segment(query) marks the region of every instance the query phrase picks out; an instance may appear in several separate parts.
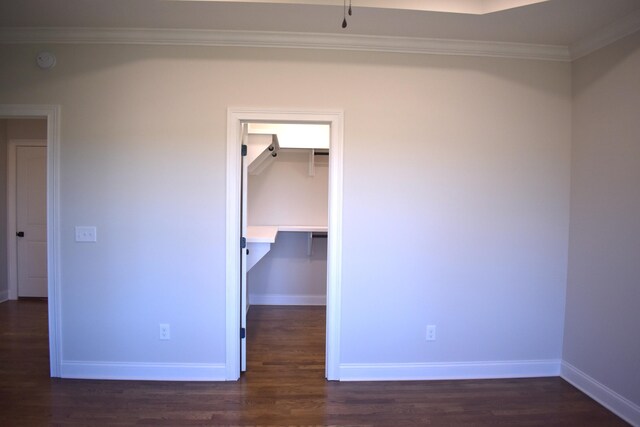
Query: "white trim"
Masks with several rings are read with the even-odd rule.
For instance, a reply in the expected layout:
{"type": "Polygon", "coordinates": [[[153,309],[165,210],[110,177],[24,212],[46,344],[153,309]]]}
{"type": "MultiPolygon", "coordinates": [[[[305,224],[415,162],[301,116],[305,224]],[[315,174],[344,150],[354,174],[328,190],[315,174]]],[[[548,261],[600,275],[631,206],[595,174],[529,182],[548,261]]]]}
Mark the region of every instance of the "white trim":
{"type": "Polygon", "coordinates": [[[18,292],[17,265],[18,261],[17,254],[17,239],[15,234],[17,230],[17,214],[16,210],[17,206],[17,147],[39,146],[42,147],[47,147],[47,140],[21,139],[10,139],[7,144],[7,172],[6,181],[7,185],[6,192],[7,220],[7,279],[9,299],[16,300],[18,297],[18,292]]]}
{"type": "Polygon", "coordinates": [[[331,141],[329,171],[329,199],[327,277],[326,377],[330,380],[339,380],[340,328],[342,260],[342,219],[343,111],[313,111],[229,108],[227,115],[227,172],[226,235],[226,380],[236,380],[240,376],[240,342],[239,338],[240,306],[240,218],[240,149],[241,123],[249,121],[262,121],[286,123],[325,123],[331,125],[331,141]]]}
{"type": "Polygon", "coordinates": [[[322,306],[326,305],[326,295],[295,295],[273,294],[254,294],[249,296],[249,301],[251,305],[293,305],[316,306],[322,306]]]}
{"type": "Polygon", "coordinates": [[[471,379],[519,378],[557,376],[560,374],[560,360],[553,359],[543,360],[490,361],[468,362],[434,363],[388,363],[354,364],[345,363],[340,365],[340,380],[345,381],[379,381],[402,380],[438,380],[471,379]]]}
{"type": "Polygon", "coordinates": [[[219,46],[250,47],[295,48],[356,51],[475,56],[560,61],[570,61],[569,47],[565,46],[466,40],[333,34],[281,32],[216,30],[158,29],[113,28],[0,28],[0,43],[29,43],[122,44],[219,46]]]}
{"type": "Polygon", "coordinates": [[[623,396],[614,391],[566,361],[562,361],[561,372],[561,377],[565,380],[632,425],[636,426],[640,426],[640,406],[632,402],[623,396]]]}
{"type": "Polygon", "coordinates": [[[136,363],[114,362],[70,361],[63,361],[61,368],[61,377],[66,378],[89,379],[139,380],[182,381],[221,381],[225,379],[226,371],[224,364],[173,363],[136,363]]]}
{"type": "Polygon", "coordinates": [[[575,60],[617,41],[640,30],[640,8],[622,18],[600,29],[594,33],[574,43],[570,47],[570,52],[571,60],[575,60]]]}
{"type": "Polygon", "coordinates": [[[326,358],[325,371],[327,380],[339,380],[341,316],[342,276],[342,232],[343,192],[343,160],[344,138],[344,112],[337,112],[328,116],[330,124],[329,185],[329,208],[327,250],[327,290],[326,313],[326,358]]]}
{"type": "Polygon", "coordinates": [[[321,233],[328,231],[328,227],[319,225],[278,225],[278,232],[297,232],[312,233],[316,232],[321,233]]]}
{"type": "Polygon", "coordinates": [[[61,278],[60,260],[59,256],[60,252],[59,195],[59,174],[60,156],[59,152],[60,138],[60,105],[7,105],[1,104],[0,109],[0,118],[47,118],[47,242],[48,298],[49,347],[50,361],[50,373],[52,377],[59,377],[60,373],[62,332],[61,327],[61,292],[60,288],[61,278]]]}
{"type": "Polygon", "coordinates": [[[9,300],[9,294],[7,290],[2,290],[4,291],[0,291],[0,303],[4,302],[9,300]]]}

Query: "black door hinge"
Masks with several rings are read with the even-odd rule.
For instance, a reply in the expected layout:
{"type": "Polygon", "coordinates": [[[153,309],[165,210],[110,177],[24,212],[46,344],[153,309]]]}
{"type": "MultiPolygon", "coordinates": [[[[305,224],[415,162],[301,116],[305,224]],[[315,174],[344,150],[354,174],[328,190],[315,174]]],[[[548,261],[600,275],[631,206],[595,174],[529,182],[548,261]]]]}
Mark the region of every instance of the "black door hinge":
{"type": "Polygon", "coordinates": [[[246,330],[245,328],[241,328],[240,331],[240,338],[243,339],[246,337],[246,330]]]}
{"type": "Polygon", "coordinates": [[[243,144],[241,150],[241,155],[243,156],[247,156],[247,145],[243,144]]]}
{"type": "Polygon", "coordinates": [[[241,246],[242,249],[246,248],[247,244],[246,239],[245,237],[241,237],[241,238],[240,242],[241,246]]]}

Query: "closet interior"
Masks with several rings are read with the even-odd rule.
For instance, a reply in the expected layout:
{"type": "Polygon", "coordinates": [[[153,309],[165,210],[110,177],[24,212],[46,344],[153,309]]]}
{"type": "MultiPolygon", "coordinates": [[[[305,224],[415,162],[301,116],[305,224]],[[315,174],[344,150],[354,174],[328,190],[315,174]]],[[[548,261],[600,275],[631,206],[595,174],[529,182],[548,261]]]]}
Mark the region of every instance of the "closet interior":
{"type": "Polygon", "coordinates": [[[330,125],[314,124],[282,124],[248,123],[246,129],[246,153],[243,164],[246,180],[243,211],[246,212],[245,233],[247,243],[246,268],[246,288],[245,301],[247,311],[251,305],[326,305],[327,261],[329,133],[330,125]]]}

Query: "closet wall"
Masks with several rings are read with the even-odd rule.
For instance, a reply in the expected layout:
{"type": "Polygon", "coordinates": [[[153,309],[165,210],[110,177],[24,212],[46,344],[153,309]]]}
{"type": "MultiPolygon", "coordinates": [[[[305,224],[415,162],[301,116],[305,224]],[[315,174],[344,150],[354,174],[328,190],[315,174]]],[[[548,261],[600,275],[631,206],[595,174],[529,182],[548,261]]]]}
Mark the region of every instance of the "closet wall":
{"type": "MultiPolygon", "coordinates": [[[[275,159],[260,175],[249,175],[248,184],[248,225],[269,225],[290,226],[305,225],[326,226],[328,211],[328,156],[314,155],[315,173],[311,177],[309,173],[309,150],[295,150],[281,149],[275,159]]],[[[313,238],[310,255],[308,244],[308,233],[280,231],[269,253],[250,270],[247,277],[249,300],[250,304],[325,304],[326,296],[326,263],[327,255],[326,238],[313,238]]]]}

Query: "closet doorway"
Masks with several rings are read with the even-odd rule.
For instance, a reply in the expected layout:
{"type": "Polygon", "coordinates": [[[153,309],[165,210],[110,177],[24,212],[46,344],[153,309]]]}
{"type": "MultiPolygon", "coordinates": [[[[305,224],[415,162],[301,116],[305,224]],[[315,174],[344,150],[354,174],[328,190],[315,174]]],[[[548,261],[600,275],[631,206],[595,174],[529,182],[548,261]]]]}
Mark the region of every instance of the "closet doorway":
{"type": "MultiPolygon", "coordinates": [[[[60,345],[61,327],[59,284],[59,228],[58,193],[60,107],[55,105],[22,105],[0,104],[0,121],[5,121],[4,129],[0,124],[2,148],[7,155],[5,172],[8,182],[6,206],[6,246],[8,278],[9,285],[7,294],[0,299],[37,298],[46,298],[46,302],[42,301],[34,302],[45,304],[48,317],[49,370],[51,377],[60,377],[61,353],[60,345]],[[21,273],[21,267],[26,267],[21,273]]],[[[35,311],[42,312],[42,306],[35,311]]]]}
{"type": "MultiPolygon", "coordinates": [[[[227,157],[227,331],[226,367],[228,380],[236,380],[246,368],[246,336],[252,332],[245,328],[248,302],[290,304],[323,304],[326,296],[326,342],[325,377],[331,380],[339,379],[339,353],[342,181],[342,112],[301,112],[230,109],[228,113],[227,157]],[[277,291],[270,295],[254,269],[253,292],[247,290],[247,274],[273,246],[280,233],[279,249],[286,251],[296,247],[304,239],[307,256],[312,257],[315,248],[323,256],[326,249],[326,281],[323,260],[316,259],[310,282],[323,281],[327,283],[307,283],[306,295],[290,295],[277,291]],[[290,189],[272,204],[265,203],[266,186],[283,185],[295,176],[299,177],[297,184],[285,185],[290,189]],[[262,183],[259,175],[273,167],[262,183]],[[320,194],[320,201],[309,198],[314,191],[320,194]],[[295,199],[288,203],[287,197],[295,199]],[[320,136],[314,140],[313,134],[320,136]]],[[[280,280],[276,287],[288,287],[287,281],[280,280]]],[[[307,267],[313,268],[313,261],[310,257],[307,267]]],[[[263,261],[264,268],[270,261],[263,261]]]]}

